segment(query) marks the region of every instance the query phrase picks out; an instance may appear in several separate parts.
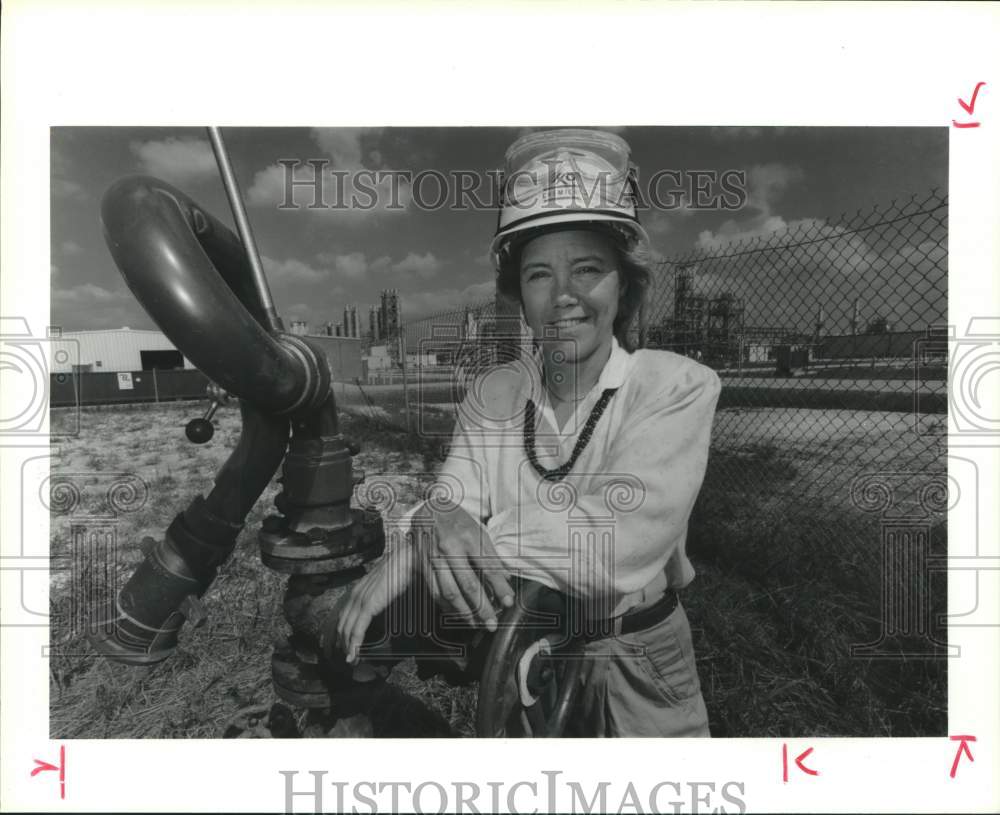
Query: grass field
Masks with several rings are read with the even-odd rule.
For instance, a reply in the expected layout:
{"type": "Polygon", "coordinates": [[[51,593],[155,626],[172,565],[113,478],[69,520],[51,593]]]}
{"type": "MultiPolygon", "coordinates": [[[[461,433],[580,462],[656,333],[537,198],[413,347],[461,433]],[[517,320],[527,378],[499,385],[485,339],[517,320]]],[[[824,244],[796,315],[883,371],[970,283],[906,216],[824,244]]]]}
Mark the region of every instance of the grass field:
{"type": "MultiPolygon", "coordinates": [[[[875,640],[880,627],[880,571],[879,518],[862,512],[850,502],[850,485],[860,473],[944,469],[931,445],[920,445],[912,415],[839,411],[731,409],[718,412],[709,470],[689,531],[689,550],[699,575],[683,596],[694,631],[696,652],[713,735],[729,737],[815,735],[887,736],[943,735],[947,728],[947,672],[942,659],[852,659],[849,645],[875,640]]],[[[273,482],[251,513],[235,552],[204,599],[210,618],[201,629],[184,628],[178,653],[155,668],[130,668],[98,660],[83,639],[81,613],[69,572],[52,572],[51,734],[53,738],[200,738],[221,736],[240,712],[275,701],[269,678],[272,641],[285,629],[279,606],[285,579],[262,566],[256,551],[256,532],[278,489],[273,482]]],[[[118,553],[113,573],[121,586],[142,557],[137,545],[145,534],[160,538],[170,521],[197,493],[205,494],[240,433],[238,411],[229,407],[217,413],[215,439],[201,447],[188,443],[182,429],[202,405],[174,404],[83,410],[79,437],[59,440],[53,472],[99,481],[101,473],[132,472],[149,485],[149,501],[117,519],[118,553]]],[[[398,408],[345,398],[343,429],[363,445],[355,466],[371,475],[391,474],[402,499],[416,500],[440,460],[442,438],[423,439],[398,431],[398,408]]],[[[396,667],[388,679],[396,723],[340,721],[330,735],[403,734],[399,718],[432,722],[442,735],[473,736],[476,687],[453,687],[440,678],[420,679],[411,660],[396,667]]],[[[71,557],[70,517],[52,515],[51,551],[54,558],[71,557]]],[[[422,414],[440,433],[447,429],[451,411],[434,405],[422,414]]],[[[945,523],[933,518],[932,548],[945,551],[945,523]]],[[[100,514],[104,499],[98,490],[76,512],[100,514]]],[[[942,587],[932,583],[932,604],[937,612],[946,608],[942,587]]],[[[310,725],[307,735],[328,735],[326,723],[310,725]]],[[[52,411],[53,429],[70,418],[52,411]]]]}

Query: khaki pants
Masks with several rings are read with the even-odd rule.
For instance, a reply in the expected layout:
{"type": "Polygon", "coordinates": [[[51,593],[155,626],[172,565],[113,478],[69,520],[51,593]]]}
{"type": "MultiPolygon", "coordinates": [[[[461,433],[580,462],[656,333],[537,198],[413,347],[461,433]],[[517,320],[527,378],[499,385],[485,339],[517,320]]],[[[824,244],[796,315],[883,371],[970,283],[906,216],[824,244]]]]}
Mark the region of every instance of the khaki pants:
{"type": "MultiPolygon", "coordinates": [[[[709,737],[708,718],[698,679],[689,623],[680,601],[668,618],[643,631],[596,640],[583,646],[585,657],[579,678],[580,689],[567,721],[566,737],[709,737]]],[[[490,638],[482,628],[471,630],[456,625],[442,626],[442,611],[436,607],[420,580],[373,623],[365,642],[374,648],[368,659],[395,661],[406,656],[459,667],[470,680],[480,675],[490,638]],[[401,628],[408,628],[414,633],[401,635],[401,628]]]]}
{"type": "Polygon", "coordinates": [[[574,708],[570,714],[568,736],[595,737],[709,737],[708,719],[695,664],[690,628],[683,607],[679,604],[669,617],[646,630],[595,641],[585,646],[586,658],[580,678],[581,687],[574,708]]]}

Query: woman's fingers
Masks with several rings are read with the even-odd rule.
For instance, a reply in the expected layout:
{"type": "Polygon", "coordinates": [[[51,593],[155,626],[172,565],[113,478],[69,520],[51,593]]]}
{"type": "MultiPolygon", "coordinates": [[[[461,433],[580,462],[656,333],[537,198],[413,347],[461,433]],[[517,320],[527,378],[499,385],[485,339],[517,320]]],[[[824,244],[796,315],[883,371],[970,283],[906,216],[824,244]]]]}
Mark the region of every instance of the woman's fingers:
{"type": "Polygon", "coordinates": [[[366,603],[361,603],[352,618],[346,631],[345,653],[346,661],[352,664],[357,661],[360,649],[364,641],[365,635],[374,615],[369,609],[366,603]]]}
{"type": "Polygon", "coordinates": [[[513,606],[514,602],[514,592],[504,572],[499,568],[483,569],[483,575],[485,580],[490,587],[494,595],[504,608],[509,608],[513,606]]]}
{"type": "Polygon", "coordinates": [[[441,514],[431,536],[420,546],[420,565],[435,602],[455,612],[471,625],[482,624],[492,631],[497,627],[496,612],[489,596],[487,586],[504,608],[513,605],[514,593],[504,573],[492,543],[484,527],[458,508],[450,514],[441,514]]]}
{"type": "Polygon", "coordinates": [[[444,567],[448,570],[450,582],[453,581],[461,597],[469,611],[468,621],[472,624],[483,623],[491,632],[497,628],[496,613],[483,583],[484,574],[468,560],[460,561],[454,559],[444,560],[444,566],[439,567],[438,575],[444,567]]]}
{"type": "MultiPolygon", "coordinates": [[[[359,583],[351,592],[338,620],[338,644],[347,661],[352,663],[355,657],[352,652],[357,644],[355,633],[359,626],[362,616],[363,598],[365,586],[359,583]]],[[[362,639],[365,634],[362,630],[362,639]]]]}
{"type": "Polygon", "coordinates": [[[393,552],[389,555],[362,579],[352,587],[338,618],[337,627],[337,641],[348,662],[352,663],[356,661],[368,629],[375,616],[382,613],[392,602],[405,593],[412,580],[413,572],[412,549],[407,548],[393,552]]]}
{"type": "Polygon", "coordinates": [[[337,627],[337,645],[341,652],[347,657],[349,657],[349,642],[348,634],[353,628],[354,621],[356,616],[356,608],[357,602],[356,597],[352,594],[348,598],[347,602],[341,610],[338,618],[337,627]]]}
{"type": "Polygon", "coordinates": [[[473,560],[481,570],[483,581],[488,584],[497,600],[506,608],[512,607],[514,600],[514,592],[491,541],[486,540],[484,548],[484,556],[473,560]]]}
{"type": "Polygon", "coordinates": [[[452,560],[442,557],[435,559],[432,565],[432,572],[436,588],[436,600],[459,615],[470,625],[475,625],[475,618],[459,586],[452,568],[452,560]]]}
{"type": "Polygon", "coordinates": [[[453,574],[460,590],[475,619],[480,621],[491,631],[496,629],[496,614],[488,597],[478,569],[470,561],[466,561],[460,571],[453,568],[453,574]]]}

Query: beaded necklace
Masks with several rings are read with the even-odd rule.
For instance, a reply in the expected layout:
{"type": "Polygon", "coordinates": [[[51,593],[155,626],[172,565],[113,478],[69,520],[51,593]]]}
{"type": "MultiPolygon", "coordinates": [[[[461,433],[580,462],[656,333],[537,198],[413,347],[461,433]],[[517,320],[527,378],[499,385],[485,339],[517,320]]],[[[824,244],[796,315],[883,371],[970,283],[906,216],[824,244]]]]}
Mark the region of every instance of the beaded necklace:
{"type": "Polygon", "coordinates": [[[525,450],[533,467],[543,479],[550,481],[560,481],[569,473],[579,456],[587,446],[597,424],[617,388],[605,389],[592,410],[580,434],[568,461],[556,468],[551,470],[545,468],[539,463],[535,447],[535,403],[529,398],[525,406],[524,427],[524,442],[525,450]]]}

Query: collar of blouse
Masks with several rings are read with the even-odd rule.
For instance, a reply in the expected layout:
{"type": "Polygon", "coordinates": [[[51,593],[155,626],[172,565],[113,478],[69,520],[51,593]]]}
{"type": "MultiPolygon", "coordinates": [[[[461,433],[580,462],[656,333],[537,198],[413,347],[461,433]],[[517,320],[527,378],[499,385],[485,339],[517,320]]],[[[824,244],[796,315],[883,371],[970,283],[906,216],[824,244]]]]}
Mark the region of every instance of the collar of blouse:
{"type": "MultiPolygon", "coordinates": [[[[633,356],[622,348],[616,337],[611,337],[612,346],[611,353],[595,385],[590,391],[574,403],[578,417],[581,410],[588,411],[606,389],[622,387],[632,366],[633,356]]],[[[539,407],[542,417],[554,427],[558,427],[554,414],[554,408],[559,402],[550,396],[543,380],[543,361],[540,348],[535,345],[532,355],[532,364],[527,367],[528,372],[522,394],[522,408],[529,398],[539,407]]],[[[566,432],[573,432],[577,423],[569,420],[562,429],[566,432]]]]}

